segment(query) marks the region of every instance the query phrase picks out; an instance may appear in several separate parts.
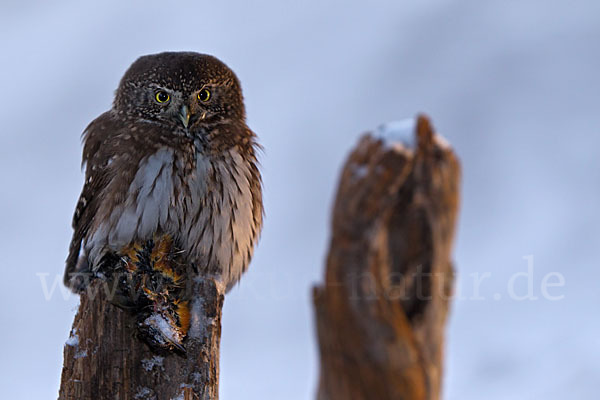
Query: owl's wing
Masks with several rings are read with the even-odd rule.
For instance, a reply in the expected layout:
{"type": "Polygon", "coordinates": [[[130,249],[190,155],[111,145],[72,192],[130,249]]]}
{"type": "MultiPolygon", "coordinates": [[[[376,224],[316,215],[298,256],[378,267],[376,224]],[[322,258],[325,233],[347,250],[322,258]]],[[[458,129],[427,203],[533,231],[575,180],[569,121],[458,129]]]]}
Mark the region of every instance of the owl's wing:
{"type": "Polygon", "coordinates": [[[110,126],[114,124],[107,112],[92,122],[86,129],[83,134],[84,148],[82,162],[86,169],[84,186],[76,207],[72,221],[73,235],[70,245],[63,279],[65,285],[77,291],[78,283],[74,281],[72,274],[84,268],[78,264],[82,240],[86,236],[100,203],[100,194],[107,183],[108,177],[107,160],[103,160],[101,146],[108,132],[111,132],[110,126]]]}
{"type": "Polygon", "coordinates": [[[82,243],[96,224],[95,218],[102,218],[99,213],[123,199],[136,173],[141,160],[146,156],[155,152],[162,147],[167,146],[179,149],[180,153],[193,148],[193,143],[189,138],[167,132],[157,124],[138,124],[134,129],[114,112],[110,111],[95,119],[83,133],[84,147],[82,162],[86,167],[85,183],[75,211],[72,224],[74,231],[67,258],[64,279],[65,285],[76,291],[80,291],[86,284],[77,278],[79,272],[88,272],[87,257],[80,255],[82,243]]]}

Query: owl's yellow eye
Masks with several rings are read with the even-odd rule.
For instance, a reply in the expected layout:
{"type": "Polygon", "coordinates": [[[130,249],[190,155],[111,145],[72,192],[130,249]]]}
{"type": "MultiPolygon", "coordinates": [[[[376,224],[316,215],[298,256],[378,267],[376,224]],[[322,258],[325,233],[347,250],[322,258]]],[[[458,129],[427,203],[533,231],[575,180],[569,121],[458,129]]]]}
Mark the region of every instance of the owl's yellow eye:
{"type": "Polygon", "coordinates": [[[155,98],[158,103],[165,103],[169,101],[170,99],[170,98],[169,94],[164,92],[165,91],[159,91],[155,93],[155,98]]]}
{"type": "Polygon", "coordinates": [[[207,89],[202,89],[199,93],[197,98],[203,102],[207,102],[211,97],[211,92],[207,89]]]}

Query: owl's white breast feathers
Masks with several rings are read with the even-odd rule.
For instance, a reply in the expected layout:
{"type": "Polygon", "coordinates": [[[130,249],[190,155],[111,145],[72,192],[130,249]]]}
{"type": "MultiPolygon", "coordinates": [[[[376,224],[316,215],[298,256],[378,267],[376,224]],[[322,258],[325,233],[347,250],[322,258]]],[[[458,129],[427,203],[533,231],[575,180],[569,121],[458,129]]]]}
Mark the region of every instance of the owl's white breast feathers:
{"type": "Polygon", "coordinates": [[[108,217],[96,224],[85,241],[84,248],[91,265],[95,268],[106,250],[117,251],[134,241],[151,239],[156,232],[171,234],[180,245],[187,260],[196,264],[200,273],[209,274],[219,278],[229,288],[236,282],[247,267],[257,236],[250,183],[251,179],[250,167],[234,149],[230,150],[223,159],[212,160],[198,153],[195,170],[190,174],[182,175],[183,167],[171,148],[162,148],[155,153],[142,159],[136,174],[129,187],[124,201],[105,213],[108,217]]]}

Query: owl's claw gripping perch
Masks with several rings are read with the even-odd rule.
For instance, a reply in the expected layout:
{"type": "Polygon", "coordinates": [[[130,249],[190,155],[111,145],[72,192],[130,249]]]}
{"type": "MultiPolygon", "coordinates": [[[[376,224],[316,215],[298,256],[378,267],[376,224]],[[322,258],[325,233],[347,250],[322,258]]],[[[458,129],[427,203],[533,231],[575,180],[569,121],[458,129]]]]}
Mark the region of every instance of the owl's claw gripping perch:
{"type": "Polygon", "coordinates": [[[171,350],[184,354],[185,350],[183,343],[190,326],[189,302],[186,298],[186,281],[182,263],[177,260],[181,253],[174,244],[172,238],[167,235],[158,235],[152,240],[141,243],[135,243],[123,249],[118,255],[114,255],[107,259],[100,271],[116,289],[111,302],[135,315],[138,321],[138,332],[140,337],[153,348],[171,350]]]}

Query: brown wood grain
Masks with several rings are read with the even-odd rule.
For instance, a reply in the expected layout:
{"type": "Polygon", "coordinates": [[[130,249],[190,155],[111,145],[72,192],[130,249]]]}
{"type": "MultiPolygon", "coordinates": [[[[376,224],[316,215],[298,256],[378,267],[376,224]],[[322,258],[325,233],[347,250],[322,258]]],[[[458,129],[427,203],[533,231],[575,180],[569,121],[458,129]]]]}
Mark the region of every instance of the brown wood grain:
{"type": "Polygon", "coordinates": [[[136,337],[135,320],[133,316],[108,302],[102,281],[96,280],[86,293],[82,294],[79,308],[73,324],[72,337],[65,346],[59,400],[84,399],[117,399],[121,400],[148,399],[218,399],[219,351],[223,297],[213,280],[198,280],[194,284],[195,302],[192,308],[192,325],[185,343],[187,353],[185,357],[172,352],[155,353],[136,337]]]}
{"type": "Polygon", "coordinates": [[[317,399],[322,400],[396,399],[413,400],[434,400],[439,399],[442,375],[444,331],[453,284],[453,268],[451,264],[451,251],[458,209],[460,169],[459,161],[450,147],[435,134],[427,117],[419,116],[416,125],[415,148],[388,143],[370,134],[363,136],[349,157],[343,169],[333,210],[332,235],[326,267],[324,284],[314,288],[313,294],[321,362],[320,378],[317,399]]]}

